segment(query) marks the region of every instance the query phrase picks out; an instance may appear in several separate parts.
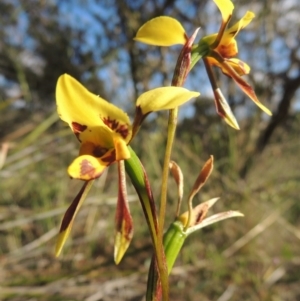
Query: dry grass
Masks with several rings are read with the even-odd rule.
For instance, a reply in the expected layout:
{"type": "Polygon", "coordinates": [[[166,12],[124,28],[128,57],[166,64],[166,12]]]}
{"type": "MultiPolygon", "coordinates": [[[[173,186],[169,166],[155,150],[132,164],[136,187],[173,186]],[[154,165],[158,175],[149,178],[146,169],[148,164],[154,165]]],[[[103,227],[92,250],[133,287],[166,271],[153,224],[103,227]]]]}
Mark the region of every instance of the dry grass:
{"type": "MultiPolygon", "coordinates": [[[[116,267],[113,262],[113,236],[114,206],[116,199],[116,175],[114,166],[96,183],[76,220],[72,234],[61,257],[54,259],[53,252],[56,235],[62,215],[79,188],[79,182],[70,180],[65,171],[68,164],[77,154],[77,141],[61,123],[56,123],[56,115],[52,115],[43,122],[38,121],[18,126],[2,140],[2,147],[0,151],[0,187],[1,191],[0,202],[0,300],[18,301],[49,300],[53,301],[66,300],[142,300],[145,290],[147,269],[151,252],[151,244],[138,200],[129,184],[130,203],[136,227],[132,245],[120,265],[116,267]]],[[[221,196],[221,201],[215,206],[214,212],[236,208],[244,213],[246,217],[226,221],[206,229],[188,239],[171,276],[171,300],[200,300],[235,301],[278,300],[292,301],[300,299],[300,242],[299,195],[300,163],[298,156],[300,142],[296,134],[285,132],[279,134],[262,156],[258,157],[246,180],[239,179],[236,167],[241,165],[246,150],[241,147],[242,134],[236,133],[232,138],[228,157],[222,157],[216,143],[206,152],[200,137],[190,137],[189,133],[180,132],[180,142],[174,150],[174,157],[184,171],[187,191],[208,155],[216,150],[216,169],[198,200],[206,200],[212,197],[221,196]]],[[[159,195],[161,167],[162,142],[165,138],[160,133],[138,138],[134,147],[139,151],[151,178],[155,196],[159,195]]],[[[172,220],[175,212],[174,193],[171,188],[168,221],[172,220]]]]}

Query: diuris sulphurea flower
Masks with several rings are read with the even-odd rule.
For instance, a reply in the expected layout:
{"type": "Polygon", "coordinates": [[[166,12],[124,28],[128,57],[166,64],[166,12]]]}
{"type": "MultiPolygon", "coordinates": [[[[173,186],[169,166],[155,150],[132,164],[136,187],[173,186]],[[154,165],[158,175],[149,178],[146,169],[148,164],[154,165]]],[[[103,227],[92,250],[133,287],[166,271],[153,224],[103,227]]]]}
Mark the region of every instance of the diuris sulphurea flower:
{"type": "Polygon", "coordinates": [[[89,91],[70,75],[64,74],[58,80],[56,90],[57,111],[61,119],[68,124],[80,143],[79,154],[68,167],[68,174],[73,178],[85,181],[81,189],[67,210],[62,222],[56,248],[56,254],[59,255],[71,229],[74,220],[94,180],[102,175],[105,169],[117,161],[119,178],[118,185],[119,190],[116,217],[116,243],[118,247],[115,251],[115,261],[119,262],[127,248],[132,237],[133,227],[127,199],[125,180],[124,161],[130,158],[130,151],[128,145],[136,134],[142,122],[148,114],[154,111],[165,110],[181,105],[200,94],[180,87],[161,87],[145,92],[137,99],[135,117],[132,125],[127,114],[121,109],[89,91]]]}
{"type": "MultiPolygon", "coordinates": [[[[213,0],[218,7],[222,15],[222,22],[218,33],[212,34],[201,38],[199,42],[190,47],[191,57],[190,70],[194,67],[198,60],[203,59],[214,93],[217,113],[231,126],[236,129],[239,129],[237,121],[220,89],[217,84],[211,67],[214,66],[220,68],[222,72],[234,80],[235,82],[247,96],[267,114],[271,116],[271,111],[262,104],[257,97],[253,89],[242,77],[250,72],[250,67],[243,61],[235,57],[238,52],[238,47],[236,37],[240,30],[247,26],[255,16],[253,12],[248,11],[236,24],[228,28],[228,24],[231,19],[234,6],[230,0],[213,0]]],[[[185,47],[190,41],[186,32],[182,25],[176,19],[165,16],[161,16],[153,19],[145,23],[138,31],[134,39],[140,42],[152,45],[161,46],[170,46],[180,44],[185,47]]]]}

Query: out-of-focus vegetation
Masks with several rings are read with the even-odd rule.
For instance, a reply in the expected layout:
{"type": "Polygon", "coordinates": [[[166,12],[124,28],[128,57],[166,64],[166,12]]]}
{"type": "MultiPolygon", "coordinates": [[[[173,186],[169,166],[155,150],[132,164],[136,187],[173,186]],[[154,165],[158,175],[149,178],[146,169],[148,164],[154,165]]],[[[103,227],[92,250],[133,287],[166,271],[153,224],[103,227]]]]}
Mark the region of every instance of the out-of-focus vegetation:
{"type": "MultiPolygon", "coordinates": [[[[66,168],[78,151],[78,142],[56,114],[54,94],[56,81],[60,74],[68,73],[77,78],[91,90],[120,105],[130,113],[137,95],[151,87],[169,84],[178,51],[176,47],[170,50],[138,45],[132,39],[141,24],[157,15],[171,15],[184,23],[188,32],[201,25],[201,35],[217,30],[220,19],[217,10],[207,1],[157,1],[84,1],[0,0],[0,7],[0,203],[0,300],[143,300],[147,269],[152,250],[147,229],[137,197],[129,184],[131,207],[136,227],[133,242],[126,256],[117,268],[113,262],[113,234],[114,206],[116,199],[116,174],[114,165],[97,181],[77,219],[63,255],[59,259],[53,257],[55,240],[61,218],[66,208],[80,188],[80,182],[68,178],[66,168]]],[[[172,158],[184,169],[186,191],[190,188],[204,161],[213,153],[215,160],[215,171],[198,199],[203,201],[213,197],[222,196],[214,211],[236,209],[244,213],[245,217],[225,221],[202,231],[201,235],[192,236],[184,248],[171,277],[171,300],[273,300],[298,300],[300,296],[300,200],[299,196],[300,166],[299,154],[300,140],[299,88],[300,84],[300,14],[298,1],[240,1],[235,1],[237,18],[247,10],[253,10],[257,16],[252,25],[239,36],[240,56],[252,66],[250,79],[261,101],[273,110],[273,117],[267,118],[236,89],[232,82],[223,79],[222,86],[238,118],[241,128],[238,132],[231,129],[216,115],[205,73],[199,67],[190,76],[186,85],[201,92],[200,101],[184,109],[172,158]]],[[[159,196],[162,161],[166,136],[163,131],[156,131],[157,127],[166,128],[166,115],[161,113],[149,119],[132,145],[148,170],[155,197],[159,196]]],[[[172,179],[170,179],[168,220],[173,221],[176,205],[172,179]]]]}

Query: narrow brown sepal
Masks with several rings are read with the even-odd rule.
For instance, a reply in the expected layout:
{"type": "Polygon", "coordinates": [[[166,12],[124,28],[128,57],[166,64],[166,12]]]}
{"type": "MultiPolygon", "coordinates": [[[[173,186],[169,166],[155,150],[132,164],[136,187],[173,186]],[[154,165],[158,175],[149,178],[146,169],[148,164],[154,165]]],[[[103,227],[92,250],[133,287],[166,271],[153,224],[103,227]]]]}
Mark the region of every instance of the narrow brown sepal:
{"type": "Polygon", "coordinates": [[[212,154],[208,160],[207,160],[202,169],[194,184],[189,198],[191,198],[196,194],[199,192],[199,191],[204,185],[210,176],[213,169],[213,158],[212,154]]]}
{"type": "Polygon", "coordinates": [[[116,230],[115,238],[115,242],[114,259],[116,264],[120,264],[119,263],[123,257],[129,246],[133,236],[133,222],[132,217],[130,213],[127,196],[126,181],[125,170],[124,165],[124,161],[119,161],[118,164],[119,181],[118,182],[118,197],[116,210],[115,221],[115,232],[116,230]]]}
{"type": "Polygon", "coordinates": [[[92,186],[93,180],[89,180],[91,181],[86,181],[81,189],[67,210],[63,218],[59,232],[59,233],[56,244],[55,253],[56,256],[59,256],[64,245],[70,233],[73,223],[78,212],[86,197],[88,192],[92,186]]]}
{"type": "Polygon", "coordinates": [[[191,62],[191,52],[193,44],[194,41],[200,28],[197,28],[194,32],[193,34],[187,41],[183,47],[178,57],[173,77],[172,82],[172,86],[183,86],[183,85],[190,70],[191,62]]]}

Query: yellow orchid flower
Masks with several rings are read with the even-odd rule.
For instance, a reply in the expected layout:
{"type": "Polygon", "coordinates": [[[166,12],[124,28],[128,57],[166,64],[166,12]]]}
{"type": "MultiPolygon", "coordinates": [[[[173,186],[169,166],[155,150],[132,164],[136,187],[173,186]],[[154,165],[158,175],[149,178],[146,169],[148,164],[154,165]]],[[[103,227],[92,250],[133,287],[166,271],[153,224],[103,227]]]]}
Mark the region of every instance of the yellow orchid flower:
{"type": "MultiPolygon", "coordinates": [[[[222,15],[222,21],[219,32],[214,34],[209,35],[202,38],[199,43],[191,48],[191,61],[190,70],[200,58],[203,58],[214,91],[216,106],[218,114],[222,116],[226,122],[234,128],[239,129],[237,122],[226,100],[217,85],[210,66],[217,66],[227,75],[233,79],[246,95],[247,95],[265,112],[269,115],[273,114],[259,101],[253,89],[241,76],[250,73],[250,67],[244,62],[234,57],[238,52],[236,37],[240,30],[247,26],[255,16],[253,12],[248,11],[238,22],[229,28],[227,27],[231,18],[234,7],[233,3],[229,0],[213,0],[219,9],[222,15]]],[[[186,45],[189,40],[183,26],[175,19],[166,16],[162,16],[153,19],[145,23],[138,31],[134,39],[147,44],[161,46],[169,46],[177,44],[186,45]]]]}
{"type": "Polygon", "coordinates": [[[56,91],[57,108],[60,118],[68,124],[78,139],[81,143],[79,155],[68,168],[68,172],[71,177],[84,180],[90,180],[99,177],[107,166],[117,160],[123,160],[129,158],[129,152],[127,148],[127,143],[131,140],[132,131],[129,118],[122,110],[90,92],[71,76],[64,74],[58,80],[56,91]]]}
{"type": "Polygon", "coordinates": [[[239,32],[241,30],[249,24],[255,16],[254,12],[247,11],[246,13],[239,21],[229,28],[227,28],[229,22],[231,18],[233,7],[228,8],[228,0],[225,1],[221,0],[214,0],[222,15],[222,23],[218,33],[206,36],[200,40],[199,44],[207,44],[210,50],[208,54],[203,59],[214,91],[217,111],[225,120],[230,125],[237,129],[238,129],[238,125],[224,97],[218,97],[220,93],[210,67],[215,66],[219,67],[222,71],[225,74],[232,78],[246,95],[256,103],[263,111],[269,115],[273,115],[258,99],[253,89],[241,76],[250,73],[250,67],[244,62],[234,57],[238,52],[237,42],[235,38],[239,32]]]}
{"type": "MultiPolygon", "coordinates": [[[[127,146],[133,137],[133,132],[136,133],[136,129],[133,131],[128,115],[119,108],[100,97],[90,92],[70,75],[64,74],[58,80],[56,91],[57,108],[60,118],[68,124],[78,139],[81,143],[79,155],[71,164],[68,169],[70,177],[85,180],[91,180],[97,178],[102,174],[106,167],[116,161],[125,160],[130,157],[129,151],[127,146]]],[[[133,122],[137,128],[143,119],[151,112],[161,110],[166,110],[180,105],[194,97],[198,96],[199,92],[193,92],[183,88],[177,87],[164,87],[154,89],[142,94],[137,101],[137,108],[140,112],[138,121],[133,122]]]]}
{"type": "Polygon", "coordinates": [[[123,161],[130,158],[130,152],[128,145],[135,135],[146,116],[152,112],[160,110],[167,110],[181,105],[200,94],[181,87],[163,87],[154,89],[142,94],[137,100],[136,107],[136,115],[132,125],[128,115],[119,108],[100,97],[90,92],[76,80],[68,74],[63,74],[58,80],[56,90],[57,111],[61,119],[68,124],[80,143],[79,155],[71,164],[68,169],[69,175],[73,178],[84,180],[83,186],[65,213],[61,226],[56,246],[56,255],[59,255],[68,236],[75,218],[86,197],[94,179],[100,177],[104,170],[114,162],[118,162],[119,184],[119,189],[116,216],[115,260],[118,264],[129,245],[133,232],[132,219],[129,210],[126,191],[124,166],[123,161]]]}
{"type": "MultiPolygon", "coordinates": [[[[135,40],[147,44],[157,46],[170,46],[178,44],[185,45],[188,40],[188,37],[183,27],[180,22],[175,19],[171,17],[165,16],[161,16],[152,19],[148,21],[143,25],[139,29],[134,39],[135,40]]],[[[230,18],[234,7],[230,0],[213,0],[221,10],[223,20],[230,18]]]]}

